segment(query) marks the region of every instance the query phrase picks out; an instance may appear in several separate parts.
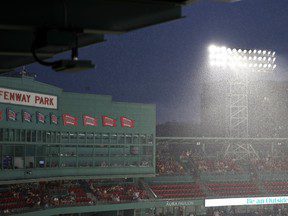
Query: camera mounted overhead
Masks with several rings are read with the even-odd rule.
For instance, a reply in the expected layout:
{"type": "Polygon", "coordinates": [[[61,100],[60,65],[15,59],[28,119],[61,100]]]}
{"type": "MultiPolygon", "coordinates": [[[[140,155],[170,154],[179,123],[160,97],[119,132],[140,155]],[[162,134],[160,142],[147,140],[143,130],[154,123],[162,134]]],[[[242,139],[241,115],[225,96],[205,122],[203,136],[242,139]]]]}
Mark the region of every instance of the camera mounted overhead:
{"type": "Polygon", "coordinates": [[[68,29],[60,30],[56,30],[57,34],[58,32],[60,37],[62,32],[63,33],[67,35],[68,34],[72,35],[74,39],[74,43],[71,47],[71,59],[63,59],[50,62],[40,59],[37,55],[37,50],[38,50],[47,45],[48,41],[48,35],[51,31],[55,32],[55,29],[41,28],[40,28],[35,31],[35,36],[34,40],[32,44],[31,51],[34,58],[38,63],[45,66],[52,67],[52,69],[58,72],[79,72],[85,70],[94,69],[95,65],[89,60],[79,60],[78,55],[78,39],[80,31],[78,30],[72,30],[68,29]]]}

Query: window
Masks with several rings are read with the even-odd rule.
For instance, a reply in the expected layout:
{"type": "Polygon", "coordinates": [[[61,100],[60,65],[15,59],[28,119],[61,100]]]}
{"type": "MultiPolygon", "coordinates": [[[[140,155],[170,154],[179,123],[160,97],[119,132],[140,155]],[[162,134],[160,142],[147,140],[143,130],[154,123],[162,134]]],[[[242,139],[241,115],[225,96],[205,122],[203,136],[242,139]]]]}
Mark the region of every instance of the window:
{"type": "Polygon", "coordinates": [[[26,145],[25,163],[25,168],[34,168],[35,166],[35,145],[26,145]]]}
{"type": "Polygon", "coordinates": [[[140,143],[142,144],[146,144],[146,135],[142,134],[140,137],[140,143]]]}
{"type": "Polygon", "coordinates": [[[15,145],[15,149],[14,150],[15,154],[14,161],[14,168],[17,169],[23,169],[24,167],[24,162],[25,152],[24,145],[15,145]]]}
{"type": "Polygon", "coordinates": [[[86,135],[87,143],[94,143],[94,134],[92,133],[87,133],[86,135]]]}
{"type": "Polygon", "coordinates": [[[126,134],[126,143],[128,144],[132,144],[132,134],[126,134]]]}
{"type": "Polygon", "coordinates": [[[125,142],[125,134],[118,134],[118,144],[124,144],[125,142]]]}
{"type": "Polygon", "coordinates": [[[103,143],[105,144],[109,144],[110,142],[109,134],[102,134],[103,143]]]}
{"type": "Polygon", "coordinates": [[[62,135],[61,139],[62,143],[68,143],[69,139],[69,133],[67,132],[63,132],[62,135]]]}
{"type": "Polygon", "coordinates": [[[74,145],[64,145],[66,146],[61,146],[61,150],[60,155],[62,157],[72,157],[76,156],[76,146],[74,145]]]}
{"type": "Polygon", "coordinates": [[[4,138],[4,129],[0,129],[0,141],[3,141],[4,140],[3,136],[4,138]]]}
{"type": "Polygon", "coordinates": [[[46,141],[47,143],[51,143],[51,132],[44,132],[46,135],[46,141]]]}
{"type": "Polygon", "coordinates": [[[117,134],[111,134],[111,144],[117,144],[117,134]]]}
{"type": "Polygon", "coordinates": [[[78,133],[78,142],[81,143],[86,143],[86,133],[78,133]]]}
{"type": "Polygon", "coordinates": [[[50,142],[52,143],[56,143],[57,142],[56,139],[56,132],[54,131],[50,131],[51,135],[51,139],[50,142]]]}
{"type": "Polygon", "coordinates": [[[26,130],[22,130],[21,133],[21,140],[22,142],[26,142],[26,130]]]}
{"type": "Polygon", "coordinates": [[[93,146],[91,145],[79,145],[78,148],[78,156],[81,157],[93,157],[93,146]]]}
{"type": "Polygon", "coordinates": [[[153,135],[152,133],[149,137],[148,135],[148,144],[153,144],[153,135]]]}
{"type": "Polygon", "coordinates": [[[70,135],[70,139],[69,142],[72,143],[77,143],[78,139],[77,140],[78,133],[77,132],[74,132],[69,134],[70,135]]]}
{"type": "Polygon", "coordinates": [[[46,142],[47,141],[46,136],[46,132],[44,131],[42,131],[42,142],[46,142]]]}
{"type": "Polygon", "coordinates": [[[42,142],[42,131],[37,131],[37,142],[42,142]]]}
{"type": "Polygon", "coordinates": [[[13,169],[14,153],[14,146],[12,145],[2,145],[3,161],[3,169],[13,169]]]}
{"type": "Polygon", "coordinates": [[[138,134],[134,134],[133,137],[133,144],[139,144],[139,135],[138,134]]]}
{"type": "Polygon", "coordinates": [[[100,144],[102,144],[102,138],[101,133],[96,133],[94,134],[95,136],[95,143],[100,144]]]}

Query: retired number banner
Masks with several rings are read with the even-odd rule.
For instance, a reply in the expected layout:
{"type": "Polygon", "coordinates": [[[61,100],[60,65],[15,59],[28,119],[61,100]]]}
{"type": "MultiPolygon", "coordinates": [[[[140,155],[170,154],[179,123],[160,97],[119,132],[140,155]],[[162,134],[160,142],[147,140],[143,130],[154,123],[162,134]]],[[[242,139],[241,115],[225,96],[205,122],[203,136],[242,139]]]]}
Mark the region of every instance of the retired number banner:
{"type": "Polygon", "coordinates": [[[7,121],[11,120],[9,121],[17,121],[17,113],[11,109],[9,108],[6,109],[6,113],[7,121]]]}
{"type": "Polygon", "coordinates": [[[36,115],[37,123],[40,123],[45,124],[46,120],[46,119],[45,115],[39,112],[36,112],[36,115]]]}
{"type": "Polygon", "coordinates": [[[70,125],[74,126],[78,126],[78,118],[74,117],[69,114],[64,114],[62,115],[63,121],[64,126],[70,125]]]}
{"type": "Polygon", "coordinates": [[[133,128],[135,127],[135,120],[130,119],[125,117],[120,117],[121,125],[122,127],[126,127],[133,128]]]}
{"type": "Polygon", "coordinates": [[[98,119],[87,115],[84,115],[83,118],[83,122],[84,126],[98,126],[98,119]]]}
{"type": "Polygon", "coordinates": [[[22,113],[22,121],[25,122],[30,122],[28,123],[32,122],[32,115],[28,112],[23,110],[22,113]]]}
{"type": "Polygon", "coordinates": [[[58,117],[54,114],[50,113],[50,124],[54,124],[57,125],[58,123],[58,117]]]}
{"type": "Polygon", "coordinates": [[[109,117],[107,116],[102,116],[102,122],[103,126],[117,127],[116,126],[116,124],[117,120],[109,117]]]}

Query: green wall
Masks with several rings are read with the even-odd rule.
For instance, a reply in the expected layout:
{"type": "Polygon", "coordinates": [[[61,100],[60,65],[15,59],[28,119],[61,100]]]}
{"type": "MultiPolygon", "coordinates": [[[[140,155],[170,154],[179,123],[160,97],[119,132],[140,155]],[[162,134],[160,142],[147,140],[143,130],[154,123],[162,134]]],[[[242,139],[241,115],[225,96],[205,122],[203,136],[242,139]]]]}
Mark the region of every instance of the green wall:
{"type": "MultiPolygon", "coordinates": [[[[142,177],[155,175],[155,153],[156,105],[118,102],[112,101],[112,96],[74,93],[64,92],[59,88],[35,81],[33,78],[25,77],[14,78],[10,77],[0,77],[0,92],[3,88],[34,93],[57,96],[58,109],[53,109],[11,104],[0,102],[0,111],[2,115],[0,119],[0,182],[7,181],[45,178],[70,177],[74,175],[82,178],[95,176],[111,178],[122,176],[142,177]],[[62,114],[68,114],[78,119],[78,125],[63,125],[62,114]],[[83,121],[84,114],[98,119],[98,126],[84,126],[83,121]],[[102,116],[108,116],[117,120],[116,127],[102,126],[102,116]],[[120,116],[136,121],[134,127],[121,127],[120,116]],[[18,116],[16,121],[7,120],[7,108],[16,112],[18,116]],[[40,123],[36,121],[36,111],[46,115],[46,123],[40,123]],[[22,120],[22,111],[29,112],[32,116],[32,122],[26,122],[22,120]],[[58,116],[58,124],[56,125],[50,122],[50,113],[58,116]],[[44,162],[44,166],[39,164],[44,162]]],[[[0,93],[0,101],[5,93],[0,93]]]]}
{"type": "Polygon", "coordinates": [[[77,131],[84,131],[110,133],[114,132],[119,133],[150,133],[155,135],[156,119],[156,110],[155,105],[151,104],[123,103],[125,102],[113,102],[111,96],[103,95],[85,94],[64,92],[60,88],[36,81],[32,78],[24,77],[22,78],[0,77],[0,87],[37,93],[58,96],[58,110],[35,107],[24,106],[0,103],[0,110],[4,111],[3,115],[4,119],[0,122],[0,127],[18,128],[46,130],[77,131]],[[64,126],[61,117],[62,114],[69,114],[78,118],[78,127],[72,126],[64,126]],[[88,115],[98,118],[98,127],[84,126],[82,119],[83,115],[88,115]],[[103,127],[101,116],[106,115],[111,117],[117,119],[117,127],[103,127]],[[135,120],[135,128],[122,128],[120,124],[120,115],[135,120]],[[6,121],[6,113],[5,113],[7,106],[18,113],[18,122],[6,121]],[[22,122],[21,115],[21,110],[25,110],[32,114],[33,121],[30,123],[22,122]],[[47,116],[45,120],[49,121],[45,124],[37,124],[35,120],[36,118],[35,114],[37,111],[42,113],[47,116]],[[49,118],[51,112],[59,117],[59,125],[50,125],[49,118]]]}

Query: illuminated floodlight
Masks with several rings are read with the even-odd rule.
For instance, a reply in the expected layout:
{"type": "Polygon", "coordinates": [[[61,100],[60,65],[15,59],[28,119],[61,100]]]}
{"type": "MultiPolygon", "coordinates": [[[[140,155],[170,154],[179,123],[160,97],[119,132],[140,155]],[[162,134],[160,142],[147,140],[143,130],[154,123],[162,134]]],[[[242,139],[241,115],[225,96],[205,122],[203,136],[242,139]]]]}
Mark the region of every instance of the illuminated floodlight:
{"type": "Polygon", "coordinates": [[[210,45],[209,48],[208,48],[210,53],[217,51],[217,47],[214,45],[210,45]]]}
{"type": "Polygon", "coordinates": [[[225,52],[227,50],[225,46],[222,46],[221,49],[222,52],[225,52]]]}
{"type": "Polygon", "coordinates": [[[250,49],[243,49],[229,48],[222,46],[211,45],[208,47],[209,55],[209,61],[211,66],[214,67],[238,69],[247,69],[255,71],[255,70],[268,71],[274,70],[276,67],[275,63],[276,59],[275,52],[264,50],[260,50],[254,49],[253,51],[250,49]]]}

